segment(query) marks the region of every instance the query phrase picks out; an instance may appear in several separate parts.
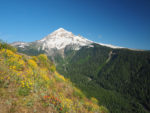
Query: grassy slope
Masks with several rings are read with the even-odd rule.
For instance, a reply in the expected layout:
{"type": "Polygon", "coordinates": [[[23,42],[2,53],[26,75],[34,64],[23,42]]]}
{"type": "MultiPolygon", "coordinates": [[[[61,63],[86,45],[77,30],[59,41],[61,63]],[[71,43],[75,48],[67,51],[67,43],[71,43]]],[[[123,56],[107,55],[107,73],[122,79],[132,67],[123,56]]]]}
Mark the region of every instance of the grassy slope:
{"type": "Polygon", "coordinates": [[[77,88],[73,86],[71,82],[67,79],[66,79],[58,73],[56,72],[54,64],[48,60],[46,56],[42,54],[36,57],[34,56],[32,57],[17,53],[15,49],[10,46],[6,44],[5,45],[0,43],[0,113],[13,113],[17,112],[22,113],[52,113],[50,112],[57,113],[57,112],[64,113],[90,113],[95,112],[106,113],[108,112],[106,108],[102,106],[98,106],[97,104],[98,102],[96,98],[87,99],[83,93],[77,88]]]}

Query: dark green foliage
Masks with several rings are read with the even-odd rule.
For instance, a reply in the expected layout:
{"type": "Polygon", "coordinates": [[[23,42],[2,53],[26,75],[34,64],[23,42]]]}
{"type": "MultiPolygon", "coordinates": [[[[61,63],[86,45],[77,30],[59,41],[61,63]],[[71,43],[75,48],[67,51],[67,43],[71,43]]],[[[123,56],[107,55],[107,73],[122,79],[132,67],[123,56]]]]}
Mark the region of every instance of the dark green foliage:
{"type": "Polygon", "coordinates": [[[135,100],[139,101],[139,103],[143,105],[143,107],[149,110],[150,110],[150,86],[149,88],[150,82],[150,65],[149,61],[150,57],[150,53],[145,51],[141,52],[132,51],[124,50],[119,50],[114,52],[116,52],[115,58],[113,59],[99,72],[98,76],[100,76],[97,79],[98,83],[106,89],[117,90],[115,91],[122,93],[120,94],[132,96],[135,100]]]}
{"type": "Polygon", "coordinates": [[[69,62],[69,65],[67,67],[67,72],[71,73],[69,74],[75,73],[90,77],[92,78],[97,76],[98,71],[99,71],[101,66],[104,65],[105,61],[107,60],[108,54],[110,51],[110,49],[105,47],[100,47],[100,48],[99,50],[99,46],[95,45],[95,47],[93,48],[84,47],[80,50],[76,52],[76,53],[71,59],[69,62]]]}
{"type": "Polygon", "coordinates": [[[97,45],[93,45],[96,47],[92,48],[84,47],[78,51],[71,55],[73,52],[68,53],[66,59],[62,59],[61,62],[56,62],[60,65],[57,65],[57,70],[65,76],[69,78],[78,87],[86,94],[89,98],[93,96],[97,98],[99,101],[99,103],[104,105],[113,113],[145,113],[149,111],[150,109],[150,56],[150,52],[148,51],[133,51],[126,49],[113,49],[97,45]],[[111,58],[107,63],[108,57],[109,59],[109,54],[112,50],[111,58]]]}
{"type": "Polygon", "coordinates": [[[6,49],[10,50],[14,52],[17,52],[17,49],[16,48],[11,46],[5,42],[1,40],[0,41],[0,49],[6,49]]]}

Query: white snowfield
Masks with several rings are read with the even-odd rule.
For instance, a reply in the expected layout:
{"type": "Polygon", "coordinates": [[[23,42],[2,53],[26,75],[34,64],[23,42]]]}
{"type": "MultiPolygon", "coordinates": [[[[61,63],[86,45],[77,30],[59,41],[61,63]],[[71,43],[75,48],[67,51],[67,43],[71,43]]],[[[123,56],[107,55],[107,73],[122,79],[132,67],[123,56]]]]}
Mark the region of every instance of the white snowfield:
{"type": "Polygon", "coordinates": [[[29,44],[24,42],[15,42],[11,44],[13,46],[17,46],[23,48],[26,46],[30,45],[29,44]]]}
{"type": "Polygon", "coordinates": [[[109,44],[97,43],[97,44],[108,47],[116,49],[114,48],[123,48],[125,47],[116,46],[109,44]]]}

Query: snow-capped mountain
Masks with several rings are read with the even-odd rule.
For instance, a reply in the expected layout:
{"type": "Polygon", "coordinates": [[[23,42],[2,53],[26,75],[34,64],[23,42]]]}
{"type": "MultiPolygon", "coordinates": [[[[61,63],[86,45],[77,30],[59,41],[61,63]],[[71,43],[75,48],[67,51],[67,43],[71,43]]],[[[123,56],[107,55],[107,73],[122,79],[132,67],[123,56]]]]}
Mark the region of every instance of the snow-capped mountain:
{"type": "Polygon", "coordinates": [[[92,42],[93,44],[93,42],[87,39],[80,36],[76,36],[73,34],[72,33],[72,32],[67,31],[62,28],[59,28],[59,29],[50,34],[42,39],[36,42],[39,43],[42,45],[40,49],[44,50],[47,49],[51,49],[55,48],[59,50],[62,49],[64,49],[66,46],[71,45],[75,45],[75,48],[73,49],[78,49],[83,46],[90,45],[92,42]]]}
{"type": "MultiPolygon", "coordinates": [[[[17,47],[20,51],[24,52],[26,51],[30,51],[31,54],[34,50],[35,53],[45,53],[49,56],[54,56],[59,53],[60,54],[63,56],[64,56],[64,51],[69,49],[74,50],[78,50],[82,47],[84,46],[93,47],[93,45],[92,44],[96,42],[94,42],[89,40],[81,36],[77,36],[73,34],[73,33],[66,30],[62,28],[60,28],[58,29],[47,36],[40,40],[38,40],[34,42],[27,43],[23,42],[15,42],[10,45],[17,47]]],[[[109,44],[97,43],[95,44],[97,44],[108,47],[113,48],[122,48],[120,47],[114,46],[109,44]]]]}
{"type": "Polygon", "coordinates": [[[66,48],[68,46],[72,46],[72,49],[77,50],[81,48],[83,46],[87,46],[93,43],[94,43],[94,42],[82,37],[83,36],[77,36],[73,34],[73,33],[66,30],[62,28],[59,28],[59,29],[53,32],[47,36],[40,40],[33,42],[29,43],[21,42],[15,42],[10,45],[15,46],[21,48],[25,48],[25,47],[33,45],[33,44],[37,46],[35,47],[38,47],[39,52],[41,50],[51,51],[51,49],[62,50],[66,48]]]}

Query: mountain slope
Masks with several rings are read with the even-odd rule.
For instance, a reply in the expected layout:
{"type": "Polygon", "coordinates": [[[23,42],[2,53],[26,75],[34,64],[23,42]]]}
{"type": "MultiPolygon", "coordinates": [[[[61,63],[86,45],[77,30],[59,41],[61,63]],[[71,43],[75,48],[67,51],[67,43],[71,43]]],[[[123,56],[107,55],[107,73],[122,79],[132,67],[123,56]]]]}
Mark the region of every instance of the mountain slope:
{"type": "Polygon", "coordinates": [[[51,34],[39,41],[23,44],[24,45],[28,45],[23,47],[19,44],[18,50],[23,53],[31,55],[37,55],[41,53],[46,53],[49,57],[51,59],[55,62],[58,72],[68,78],[90,98],[94,96],[94,97],[98,99],[100,104],[106,105],[112,113],[146,113],[150,111],[150,96],[149,98],[150,92],[150,87],[148,87],[150,83],[150,70],[150,51],[143,51],[133,50],[125,48],[104,44],[98,44],[94,42],[88,40],[79,36],[78,37],[67,31],[63,29],[58,29],[51,34]],[[80,40],[75,40],[79,38],[80,40]]]}
{"type": "Polygon", "coordinates": [[[149,88],[150,80],[150,52],[148,51],[133,51],[126,49],[114,49],[94,44],[93,48],[84,47],[79,50],[80,51],[74,52],[70,52],[68,56],[65,60],[67,61],[59,63],[61,64],[57,66],[57,70],[65,76],[69,78],[73,82],[87,94],[87,96],[95,96],[100,102],[102,104],[106,105],[112,113],[120,113],[118,112],[127,113],[135,113],[133,112],[144,113],[149,112],[150,104],[150,91],[150,86],[149,88]],[[110,105],[110,102],[114,103],[110,105]]]}
{"type": "MultiPolygon", "coordinates": [[[[45,53],[54,60],[54,57],[57,57],[57,55],[60,55],[64,57],[64,50],[67,49],[76,50],[76,51],[85,46],[92,47],[93,47],[92,44],[96,42],[94,42],[89,40],[81,36],[77,36],[73,34],[73,33],[66,30],[62,28],[59,28],[47,36],[40,40],[33,42],[28,43],[22,42],[15,42],[10,45],[17,47],[19,52],[22,52],[31,55],[36,55],[41,53],[45,53]]],[[[97,44],[108,47],[113,48],[121,48],[123,47],[119,47],[108,44],[97,43],[97,44]]]]}
{"type": "Polygon", "coordinates": [[[21,54],[16,52],[16,49],[6,44],[4,44],[0,43],[0,112],[3,113],[59,113],[82,113],[80,112],[88,113],[108,113],[108,111],[105,107],[97,105],[98,101],[98,100],[93,97],[91,99],[87,99],[85,96],[78,88],[74,87],[72,83],[67,79],[66,79],[55,70],[55,67],[53,63],[49,60],[48,59],[46,55],[42,54],[33,57],[21,54]]]}

